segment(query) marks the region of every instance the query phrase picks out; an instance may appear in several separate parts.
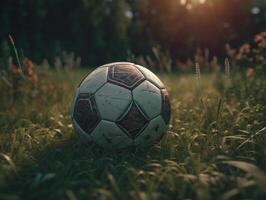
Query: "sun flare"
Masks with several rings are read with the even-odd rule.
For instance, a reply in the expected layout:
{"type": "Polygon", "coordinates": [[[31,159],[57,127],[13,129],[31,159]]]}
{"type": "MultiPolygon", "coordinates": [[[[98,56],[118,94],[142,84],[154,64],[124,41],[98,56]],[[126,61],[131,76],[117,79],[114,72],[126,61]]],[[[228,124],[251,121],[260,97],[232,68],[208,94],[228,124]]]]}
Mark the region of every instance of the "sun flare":
{"type": "Polygon", "coordinates": [[[203,4],[207,1],[205,0],[180,0],[180,4],[183,5],[190,4],[194,4],[198,3],[203,4]]]}

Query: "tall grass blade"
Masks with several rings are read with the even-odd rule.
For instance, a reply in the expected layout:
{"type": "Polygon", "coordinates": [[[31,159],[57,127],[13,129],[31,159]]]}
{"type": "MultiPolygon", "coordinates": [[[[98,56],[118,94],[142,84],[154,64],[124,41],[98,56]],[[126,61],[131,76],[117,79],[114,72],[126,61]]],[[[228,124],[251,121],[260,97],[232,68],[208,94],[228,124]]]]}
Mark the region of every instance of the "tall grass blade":
{"type": "Polygon", "coordinates": [[[195,71],[197,79],[200,80],[200,77],[201,75],[199,63],[195,63],[195,71]]]}
{"type": "Polygon", "coordinates": [[[223,163],[233,166],[248,173],[252,176],[253,176],[256,181],[257,185],[262,189],[262,191],[266,193],[266,174],[259,169],[259,168],[252,164],[246,162],[240,161],[223,161],[223,163]]]}
{"type": "Polygon", "coordinates": [[[25,78],[25,76],[23,72],[22,67],[18,54],[17,50],[15,46],[15,43],[12,36],[9,34],[9,39],[13,49],[17,63],[19,67],[20,72],[22,77],[25,78]]]}
{"type": "Polygon", "coordinates": [[[245,144],[251,142],[254,137],[263,133],[266,132],[266,127],[265,127],[261,129],[254,134],[253,134],[247,139],[243,142],[237,147],[237,150],[244,146],[245,144]]]}
{"type": "Polygon", "coordinates": [[[230,63],[228,58],[226,58],[225,61],[225,73],[227,77],[230,77],[230,63]]]}
{"type": "Polygon", "coordinates": [[[121,192],[117,183],[114,177],[112,177],[114,176],[110,174],[109,173],[108,178],[114,191],[117,195],[117,197],[120,197],[121,192]]]}
{"type": "Polygon", "coordinates": [[[223,98],[220,98],[218,104],[217,112],[216,117],[216,121],[218,122],[220,118],[223,108],[223,104],[224,104],[223,98]]]}
{"type": "Polygon", "coordinates": [[[9,165],[13,170],[13,171],[17,173],[16,166],[12,159],[7,155],[3,153],[0,153],[0,157],[2,157],[9,165]]]}

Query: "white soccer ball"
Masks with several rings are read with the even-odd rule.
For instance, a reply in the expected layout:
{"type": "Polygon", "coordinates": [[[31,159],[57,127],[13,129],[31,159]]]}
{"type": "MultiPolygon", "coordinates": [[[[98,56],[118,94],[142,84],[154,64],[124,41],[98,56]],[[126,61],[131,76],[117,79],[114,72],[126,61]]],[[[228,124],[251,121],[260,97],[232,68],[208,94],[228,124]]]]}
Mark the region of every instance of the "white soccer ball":
{"type": "Polygon", "coordinates": [[[127,62],[119,62],[104,65],[97,68],[82,80],[76,91],[72,105],[71,113],[74,129],[81,139],[87,142],[93,142],[105,148],[123,148],[131,146],[138,146],[143,147],[151,145],[160,141],[167,129],[169,123],[171,110],[168,94],[163,84],[158,77],[145,67],[127,62]]]}

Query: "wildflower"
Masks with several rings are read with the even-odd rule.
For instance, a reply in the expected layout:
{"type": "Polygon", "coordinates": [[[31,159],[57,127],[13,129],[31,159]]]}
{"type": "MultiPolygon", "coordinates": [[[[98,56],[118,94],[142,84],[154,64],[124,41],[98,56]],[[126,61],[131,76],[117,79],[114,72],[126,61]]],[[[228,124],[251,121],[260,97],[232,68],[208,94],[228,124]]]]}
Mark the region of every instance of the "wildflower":
{"type": "Polygon", "coordinates": [[[262,33],[256,35],[254,39],[254,40],[257,44],[259,48],[266,48],[266,32],[262,32],[262,33]]]}
{"type": "Polygon", "coordinates": [[[228,55],[232,58],[234,58],[236,56],[237,52],[237,50],[232,48],[231,47],[229,44],[226,44],[225,48],[227,52],[228,55]]]}
{"type": "Polygon", "coordinates": [[[255,35],[254,42],[258,43],[259,42],[263,40],[263,38],[260,34],[256,34],[258,35],[255,35]]]}
{"type": "Polygon", "coordinates": [[[34,85],[36,85],[36,84],[38,80],[38,76],[35,74],[32,75],[27,77],[29,81],[32,81],[30,82],[34,85]]]}
{"type": "Polygon", "coordinates": [[[31,60],[29,58],[25,58],[23,61],[23,66],[28,70],[33,68],[33,64],[31,60]]]}
{"type": "Polygon", "coordinates": [[[20,75],[20,71],[16,65],[14,64],[11,65],[11,70],[13,74],[17,76],[20,75]]]}
{"type": "Polygon", "coordinates": [[[266,39],[265,39],[259,43],[258,46],[260,48],[266,48],[266,39]]]}
{"type": "Polygon", "coordinates": [[[250,44],[246,43],[247,44],[244,44],[240,47],[239,52],[242,53],[249,53],[251,49],[251,48],[250,44]]]}
{"type": "Polygon", "coordinates": [[[32,76],[33,74],[33,70],[32,69],[28,69],[27,72],[27,73],[28,76],[32,76]]]}
{"type": "Polygon", "coordinates": [[[246,76],[249,77],[253,77],[255,73],[254,74],[254,69],[250,67],[248,67],[246,71],[246,76]]]}
{"type": "Polygon", "coordinates": [[[237,60],[241,60],[242,58],[242,56],[239,52],[237,55],[236,53],[235,59],[237,60]]]}
{"type": "Polygon", "coordinates": [[[37,85],[36,84],[38,80],[38,78],[37,74],[34,73],[33,68],[34,67],[33,63],[29,58],[25,58],[23,61],[23,66],[26,70],[26,77],[33,85],[37,85]]]}

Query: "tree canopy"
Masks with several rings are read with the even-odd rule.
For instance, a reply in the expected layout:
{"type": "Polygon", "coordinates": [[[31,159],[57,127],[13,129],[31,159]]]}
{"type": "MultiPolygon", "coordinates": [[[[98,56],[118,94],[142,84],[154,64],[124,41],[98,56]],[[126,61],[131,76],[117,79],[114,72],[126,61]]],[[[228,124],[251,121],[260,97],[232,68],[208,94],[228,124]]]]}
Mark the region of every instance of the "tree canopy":
{"type": "Polygon", "coordinates": [[[238,45],[254,34],[265,29],[266,16],[265,1],[261,0],[208,0],[204,1],[192,0],[169,0],[165,1],[157,0],[53,0],[47,1],[39,0],[11,0],[0,2],[0,42],[2,55],[7,43],[8,33],[13,35],[19,49],[23,49],[23,54],[38,62],[45,58],[52,61],[54,57],[64,50],[71,51],[82,57],[83,65],[95,65],[118,60],[125,60],[130,52],[135,55],[149,55],[152,47],[157,45],[168,50],[173,58],[185,59],[193,54],[197,47],[208,48],[213,55],[223,55],[225,43],[229,43],[233,45],[238,45]]]}

